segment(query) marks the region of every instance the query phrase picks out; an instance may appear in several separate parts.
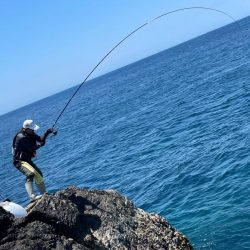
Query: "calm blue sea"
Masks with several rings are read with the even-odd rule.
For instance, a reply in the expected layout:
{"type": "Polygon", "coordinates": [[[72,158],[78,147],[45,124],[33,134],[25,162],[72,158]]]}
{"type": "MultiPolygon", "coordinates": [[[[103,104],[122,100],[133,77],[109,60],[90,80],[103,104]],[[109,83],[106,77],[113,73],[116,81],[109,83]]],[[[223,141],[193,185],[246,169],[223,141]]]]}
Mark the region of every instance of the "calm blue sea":
{"type": "MultiPolygon", "coordinates": [[[[150,212],[158,213],[163,216],[175,227],[187,235],[196,249],[250,249],[250,81],[250,42],[249,38],[250,18],[244,18],[238,25],[234,23],[115,71],[90,81],[86,83],[72,102],[58,123],[58,135],[49,138],[45,147],[41,148],[35,161],[43,171],[48,191],[53,192],[71,185],[100,189],[115,189],[132,199],[136,205],[150,212]]],[[[65,91],[9,113],[0,117],[0,172],[1,194],[23,205],[28,202],[24,186],[24,177],[12,166],[11,145],[13,137],[25,119],[33,119],[41,126],[40,133],[52,125],[65,104],[76,89],[72,88],[65,91]]]]}

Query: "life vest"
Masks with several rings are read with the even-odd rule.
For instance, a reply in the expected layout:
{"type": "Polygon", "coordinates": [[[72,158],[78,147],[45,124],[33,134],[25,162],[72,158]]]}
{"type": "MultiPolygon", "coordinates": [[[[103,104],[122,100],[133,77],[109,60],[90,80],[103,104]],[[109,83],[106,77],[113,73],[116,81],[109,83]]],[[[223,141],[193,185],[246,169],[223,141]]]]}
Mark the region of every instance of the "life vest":
{"type": "Polygon", "coordinates": [[[18,160],[29,161],[35,155],[37,147],[35,136],[34,139],[27,136],[22,130],[18,132],[14,138],[12,144],[12,154],[14,158],[14,160],[18,160]]]}

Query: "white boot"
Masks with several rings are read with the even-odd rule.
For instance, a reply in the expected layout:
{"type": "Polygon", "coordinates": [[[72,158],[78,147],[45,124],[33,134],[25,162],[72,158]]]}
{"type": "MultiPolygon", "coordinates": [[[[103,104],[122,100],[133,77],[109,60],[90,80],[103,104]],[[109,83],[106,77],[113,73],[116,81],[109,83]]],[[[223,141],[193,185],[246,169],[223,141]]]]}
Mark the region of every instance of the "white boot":
{"type": "Polygon", "coordinates": [[[33,186],[33,182],[31,181],[26,181],[25,186],[26,190],[31,201],[34,201],[36,196],[35,197],[33,186]]]}
{"type": "Polygon", "coordinates": [[[39,191],[41,195],[45,193],[46,192],[46,188],[44,182],[38,184],[36,183],[37,188],[39,191]]]}

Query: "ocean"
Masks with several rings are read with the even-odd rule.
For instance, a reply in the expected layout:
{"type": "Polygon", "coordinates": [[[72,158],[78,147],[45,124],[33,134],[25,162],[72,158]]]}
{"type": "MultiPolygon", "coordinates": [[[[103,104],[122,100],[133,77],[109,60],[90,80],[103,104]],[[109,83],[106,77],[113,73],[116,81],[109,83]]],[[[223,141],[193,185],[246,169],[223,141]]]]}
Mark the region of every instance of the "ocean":
{"type": "MultiPolygon", "coordinates": [[[[250,70],[250,39],[250,16],[238,22],[223,27],[87,82],[75,97],[57,124],[58,134],[48,138],[46,145],[39,150],[35,162],[43,172],[48,192],[52,193],[72,185],[84,188],[101,189],[115,189],[127,196],[139,207],[149,212],[158,213],[189,238],[195,249],[226,249],[237,250],[250,248],[250,160],[249,152],[250,144],[250,86],[249,82],[250,70]]],[[[65,104],[75,91],[76,86],[67,90],[6,114],[0,117],[0,167],[1,195],[23,205],[27,204],[28,200],[24,186],[25,177],[12,166],[11,146],[13,138],[25,119],[32,119],[41,127],[40,133],[51,127],[65,104]]]]}

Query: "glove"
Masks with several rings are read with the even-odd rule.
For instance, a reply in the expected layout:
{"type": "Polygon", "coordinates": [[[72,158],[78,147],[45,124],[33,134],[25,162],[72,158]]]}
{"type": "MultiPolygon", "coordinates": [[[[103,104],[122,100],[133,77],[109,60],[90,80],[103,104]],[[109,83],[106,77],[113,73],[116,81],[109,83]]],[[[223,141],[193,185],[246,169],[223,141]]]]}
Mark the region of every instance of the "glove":
{"type": "Polygon", "coordinates": [[[53,131],[53,128],[49,128],[48,130],[47,128],[46,134],[49,134],[53,133],[54,129],[53,131]]]}
{"type": "Polygon", "coordinates": [[[49,134],[53,133],[53,128],[50,128],[46,130],[45,135],[45,139],[49,134]]]}

